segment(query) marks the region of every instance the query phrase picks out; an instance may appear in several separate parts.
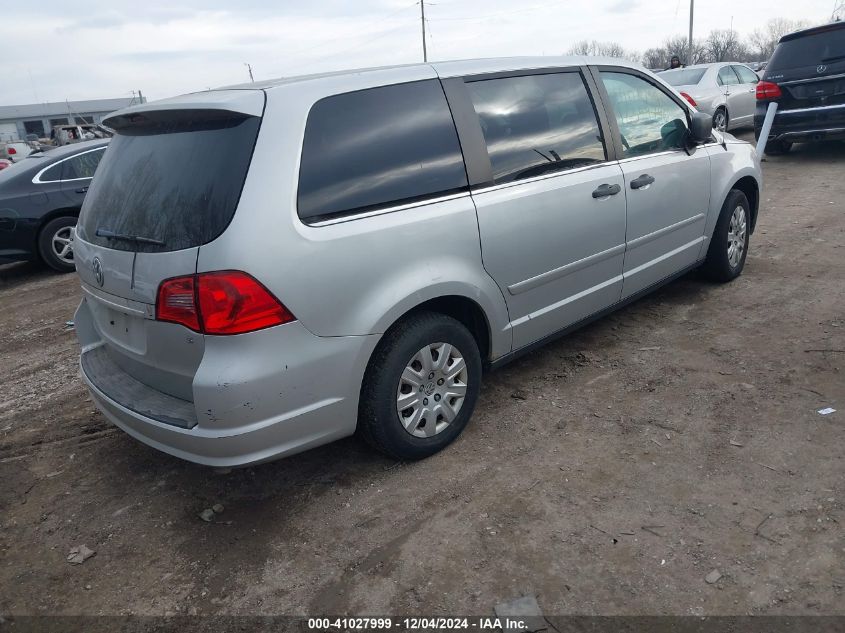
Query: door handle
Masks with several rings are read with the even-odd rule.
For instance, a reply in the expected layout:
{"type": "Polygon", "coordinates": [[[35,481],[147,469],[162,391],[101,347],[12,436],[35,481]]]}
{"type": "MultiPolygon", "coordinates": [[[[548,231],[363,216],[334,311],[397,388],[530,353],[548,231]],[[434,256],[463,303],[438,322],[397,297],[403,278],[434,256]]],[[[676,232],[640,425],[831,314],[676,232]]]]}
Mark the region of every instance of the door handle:
{"type": "Polygon", "coordinates": [[[621,190],[621,187],[617,184],[610,185],[608,184],[602,184],[596,189],[592,193],[592,197],[596,199],[603,198],[618,194],[621,190]]]}
{"type": "Polygon", "coordinates": [[[631,181],[630,185],[632,189],[636,190],[642,188],[646,187],[650,185],[655,182],[655,178],[647,174],[644,174],[631,181]]]}
{"type": "Polygon", "coordinates": [[[86,187],[80,188],[75,190],[76,193],[83,194],[87,192],[88,188],[88,186],[84,186],[86,187]]]}

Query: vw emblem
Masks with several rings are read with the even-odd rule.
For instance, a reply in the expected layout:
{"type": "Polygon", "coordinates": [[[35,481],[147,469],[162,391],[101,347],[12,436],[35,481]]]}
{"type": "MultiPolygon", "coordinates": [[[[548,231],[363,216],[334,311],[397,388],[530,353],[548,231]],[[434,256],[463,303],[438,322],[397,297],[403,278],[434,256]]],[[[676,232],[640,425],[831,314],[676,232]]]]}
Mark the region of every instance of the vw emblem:
{"type": "Polygon", "coordinates": [[[104,274],[102,264],[99,258],[95,257],[93,261],[92,266],[95,277],[97,283],[101,288],[104,284],[104,274]]]}
{"type": "Polygon", "coordinates": [[[816,71],[817,69],[817,73],[822,73],[826,71],[827,70],[827,66],[825,65],[818,65],[816,71]]]}

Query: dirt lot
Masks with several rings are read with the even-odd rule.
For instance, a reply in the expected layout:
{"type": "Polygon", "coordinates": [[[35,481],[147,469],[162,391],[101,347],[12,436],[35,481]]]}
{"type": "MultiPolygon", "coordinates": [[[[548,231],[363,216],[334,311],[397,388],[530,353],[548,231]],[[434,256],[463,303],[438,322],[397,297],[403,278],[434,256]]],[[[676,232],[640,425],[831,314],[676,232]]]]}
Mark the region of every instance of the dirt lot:
{"type": "Polygon", "coordinates": [[[744,275],[732,284],[717,287],[693,275],[487,377],[476,415],[461,439],[444,453],[420,463],[393,463],[351,439],[272,464],[222,474],[157,453],[112,427],[93,407],[78,376],[74,330],[65,327],[81,295],[74,276],[55,276],[29,264],[0,266],[0,614],[298,613],[489,614],[496,603],[532,593],[548,614],[845,614],[845,459],[845,144],[805,147],[765,163],[766,193],[744,275]],[[65,561],[71,548],[84,544],[97,554],[77,567],[65,561]],[[226,508],[209,524],[197,513],[217,502],[226,508]],[[722,576],[711,585],[704,578],[714,569],[722,576]],[[816,410],[830,406],[840,410],[824,417],[816,410]]]}

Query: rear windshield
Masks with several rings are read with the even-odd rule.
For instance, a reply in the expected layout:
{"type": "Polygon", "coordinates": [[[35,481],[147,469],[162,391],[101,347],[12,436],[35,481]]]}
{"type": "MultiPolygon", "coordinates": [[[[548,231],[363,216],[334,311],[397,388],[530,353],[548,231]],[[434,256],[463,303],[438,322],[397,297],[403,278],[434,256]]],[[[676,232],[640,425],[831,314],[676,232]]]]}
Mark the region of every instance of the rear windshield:
{"type": "Polygon", "coordinates": [[[818,33],[804,36],[785,41],[779,43],[766,69],[767,73],[788,68],[795,68],[820,65],[845,60],[845,28],[837,28],[818,33]]]}
{"type": "Polygon", "coordinates": [[[699,83],[707,69],[683,69],[681,70],[671,70],[660,73],[660,77],[670,85],[675,86],[694,85],[699,83]]]}
{"type": "Polygon", "coordinates": [[[209,242],[221,234],[233,217],[248,169],[260,122],[260,118],[239,116],[227,113],[224,118],[183,119],[178,121],[149,122],[124,128],[113,137],[85,199],[78,228],[79,236],[88,242],[118,250],[145,252],[165,252],[195,247],[209,242]]]}

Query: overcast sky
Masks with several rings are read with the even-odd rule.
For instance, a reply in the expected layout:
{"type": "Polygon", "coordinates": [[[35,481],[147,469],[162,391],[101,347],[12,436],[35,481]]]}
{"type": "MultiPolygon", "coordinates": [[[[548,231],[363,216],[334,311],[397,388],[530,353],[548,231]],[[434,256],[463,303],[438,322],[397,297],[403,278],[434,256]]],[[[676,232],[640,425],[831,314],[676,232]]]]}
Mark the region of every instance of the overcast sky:
{"type": "MultiPolygon", "coordinates": [[[[141,89],[146,97],[153,99],[249,80],[245,62],[251,63],[256,80],[336,69],[422,61],[419,4],[409,0],[263,0],[61,0],[5,2],[0,15],[4,43],[0,71],[0,105],[131,96],[131,91],[141,89]]],[[[580,39],[615,41],[640,52],[672,35],[687,33],[689,0],[434,0],[426,5],[429,33],[427,40],[430,60],[517,55],[559,55],[580,39]]],[[[695,34],[701,37],[712,29],[731,27],[745,35],[774,16],[823,22],[829,18],[836,0],[697,0],[695,34]]]]}

